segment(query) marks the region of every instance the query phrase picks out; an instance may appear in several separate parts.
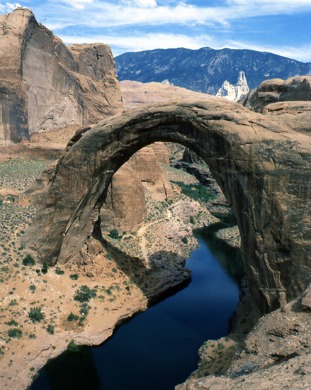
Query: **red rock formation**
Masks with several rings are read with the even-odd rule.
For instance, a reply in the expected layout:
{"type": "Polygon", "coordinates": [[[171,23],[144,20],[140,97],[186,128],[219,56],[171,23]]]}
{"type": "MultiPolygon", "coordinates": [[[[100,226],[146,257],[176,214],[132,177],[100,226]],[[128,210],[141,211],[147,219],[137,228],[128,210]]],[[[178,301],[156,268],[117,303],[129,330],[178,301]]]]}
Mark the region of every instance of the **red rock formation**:
{"type": "Polygon", "coordinates": [[[122,110],[121,96],[115,72],[113,59],[109,47],[103,44],[85,45],[77,45],[67,48],[60,39],[54,36],[51,31],[37,22],[32,12],[28,9],[19,8],[9,14],[0,16],[0,41],[1,45],[0,66],[1,77],[0,86],[0,141],[10,141],[17,142],[24,138],[28,138],[31,133],[55,129],[71,125],[83,125],[96,122],[103,117],[114,114],[122,110]]]}

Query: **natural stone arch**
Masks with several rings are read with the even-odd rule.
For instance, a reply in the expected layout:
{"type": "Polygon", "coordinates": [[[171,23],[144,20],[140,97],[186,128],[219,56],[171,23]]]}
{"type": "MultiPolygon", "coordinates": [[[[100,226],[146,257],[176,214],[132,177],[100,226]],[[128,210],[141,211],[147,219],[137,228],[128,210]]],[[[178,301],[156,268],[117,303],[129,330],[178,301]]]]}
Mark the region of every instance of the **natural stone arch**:
{"type": "Polygon", "coordinates": [[[310,200],[310,167],[309,163],[310,151],[309,137],[288,130],[270,118],[251,111],[237,104],[211,97],[201,102],[186,101],[169,104],[161,104],[140,110],[124,113],[77,133],[69,143],[41,197],[43,205],[26,236],[28,247],[36,251],[40,261],[53,264],[57,261],[65,263],[78,253],[87,238],[91,236],[99,216],[99,212],[114,172],[139,149],[156,141],[176,142],[190,148],[206,161],[213,175],[231,204],[238,222],[242,240],[242,253],[254,298],[264,311],[270,310],[284,303],[303,289],[310,278],[308,264],[310,244],[308,204],[310,200]]]}

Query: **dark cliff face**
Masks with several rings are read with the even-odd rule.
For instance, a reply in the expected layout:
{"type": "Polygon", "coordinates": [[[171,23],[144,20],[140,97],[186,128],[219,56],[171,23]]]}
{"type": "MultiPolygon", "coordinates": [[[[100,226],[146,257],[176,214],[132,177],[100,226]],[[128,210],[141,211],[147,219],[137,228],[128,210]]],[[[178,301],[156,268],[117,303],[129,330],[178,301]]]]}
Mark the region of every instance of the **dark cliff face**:
{"type": "Polygon", "coordinates": [[[311,63],[304,63],[270,53],[247,50],[238,50],[228,49],[216,50],[209,48],[202,48],[198,50],[194,50],[179,48],[173,49],[144,51],[135,53],[125,53],[115,58],[117,73],[120,81],[125,80],[131,80],[145,82],[160,82],[167,80],[172,84],[192,90],[206,93],[215,94],[225,80],[233,84],[236,82],[240,71],[245,71],[250,89],[257,87],[261,82],[267,79],[277,78],[286,79],[293,76],[300,75],[311,75],[311,63]]]}

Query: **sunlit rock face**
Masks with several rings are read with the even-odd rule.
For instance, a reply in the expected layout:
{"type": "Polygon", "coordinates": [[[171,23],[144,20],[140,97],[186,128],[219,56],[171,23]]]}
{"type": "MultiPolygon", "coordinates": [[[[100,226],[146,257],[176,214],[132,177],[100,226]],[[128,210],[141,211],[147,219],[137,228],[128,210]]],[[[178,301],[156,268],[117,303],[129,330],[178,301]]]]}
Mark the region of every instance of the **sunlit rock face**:
{"type": "Polygon", "coordinates": [[[71,125],[82,125],[95,122],[104,116],[112,115],[122,110],[121,95],[115,73],[114,64],[111,52],[108,46],[102,44],[65,46],[61,40],[53,35],[51,31],[37,22],[32,12],[28,9],[19,8],[9,14],[0,16],[0,40],[1,44],[0,67],[1,72],[0,91],[0,141],[10,141],[17,142],[24,138],[28,138],[31,133],[55,129],[71,125]]]}
{"type": "Polygon", "coordinates": [[[101,227],[108,231],[115,228],[121,231],[131,231],[138,227],[144,220],[147,216],[146,201],[147,195],[157,202],[166,201],[173,198],[173,191],[170,183],[163,169],[159,163],[169,163],[169,154],[168,149],[164,143],[155,143],[151,145],[143,148],[133,155],[114,175],[106,197],[105,203],[101,209],[101,227]]]}
{"type": "Polygon", "coordinates": [[[223,97],[231,101],[238,101],[245,96],[249,92],[249,88],[247,82],[245,74],[245,72],[241,71],[240,70],[238,80],[236,84],[232,84],[228,81],[227,80],[223,83],[221,88],[217,91],[216,96],[223,97]]]}
{"type": "Polygon", "coordinates": [[[55,172],[42,190],[41,207],[33,224],[25,236],[25,244],[37,254],[39,260],[51,264],[68,261],[78,254],[84,242],[90,237],[99,217],[99,212],[114,173],[139,149],[156,141],[176,142],[192,149],[207,162],[214,177],[231,205],[237,220],[241,236],[241,248],[254,299],[263,312],[276,308],[302,291],[310,279],[310,167],[311,145],[309,136],[292,130],[281,117],[261,114],[225,99],[210,96],[203,101],[186,100],[156,105],[131,111],[101,122],[89,129],[81,129],[69,143],[64,155],[56,167],[55,172]]]}

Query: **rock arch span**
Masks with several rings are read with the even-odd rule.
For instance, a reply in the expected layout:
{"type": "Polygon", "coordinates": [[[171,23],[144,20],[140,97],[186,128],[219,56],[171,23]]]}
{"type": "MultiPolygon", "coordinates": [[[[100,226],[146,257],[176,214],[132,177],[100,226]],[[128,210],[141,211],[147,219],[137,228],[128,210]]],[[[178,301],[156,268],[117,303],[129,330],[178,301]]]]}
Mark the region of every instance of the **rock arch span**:
{"type": "Polygon", "coordinates": [[[71,140],[48,182],[41,192],[41,209],[26,235],[26,242],[29,248],[37,252],[39,260],[51,264],[70,261],[79,251],[87,238],[91,236],[99,216],[99,212],[114,172],[139,149],[156,141],[176,142],[192,149],[207,162],[212,173],[232,206],[238,222],[242,240],[242,253],[254,298],[264,312],[274,309],[302,291],[310,278],[309,258],[310,248],[310,181],[310,143],[308,137],[291,131],[270,117],[255,113],[237,104],[210,97],[203,101],[184,101],[158,105],[125,113],[99,123],[91,128],[80,130],[71,140]]]}

